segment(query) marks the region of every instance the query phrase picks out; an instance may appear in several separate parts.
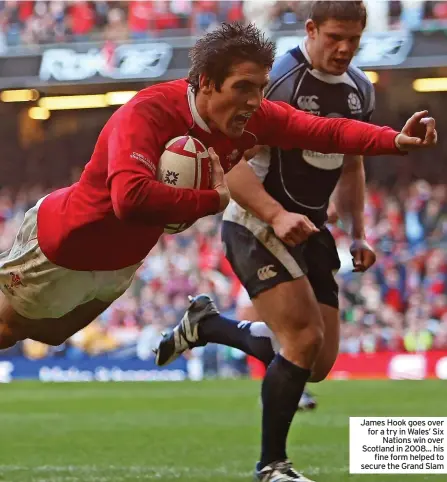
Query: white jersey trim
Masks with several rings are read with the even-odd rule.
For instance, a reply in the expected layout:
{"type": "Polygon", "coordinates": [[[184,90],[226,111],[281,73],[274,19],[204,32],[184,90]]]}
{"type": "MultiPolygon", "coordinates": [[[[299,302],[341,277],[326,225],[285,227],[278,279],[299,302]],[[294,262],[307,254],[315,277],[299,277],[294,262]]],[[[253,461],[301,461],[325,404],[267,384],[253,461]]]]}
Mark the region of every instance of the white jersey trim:
{"type": "Polygon", "coordinates": [[[244,209],[234,201],[232,200],[223,215],[223,220],[233,222],[242,226],[249,230],[264,247],[280,262],[293,278],[299,278],[305,275],[296,261],[279,238],[277,238],[270,226],[254,216],[244,209]]]}
{"type": "Polygon", "coordinates": [[[187,91],[188,102],[191,114],[194,122],[203,130],[209,133],[211,133],[210,129],[206,123],[199,114],[197,108],[195,100],[195,95],[191,85],[189,85],[187,91]]]}

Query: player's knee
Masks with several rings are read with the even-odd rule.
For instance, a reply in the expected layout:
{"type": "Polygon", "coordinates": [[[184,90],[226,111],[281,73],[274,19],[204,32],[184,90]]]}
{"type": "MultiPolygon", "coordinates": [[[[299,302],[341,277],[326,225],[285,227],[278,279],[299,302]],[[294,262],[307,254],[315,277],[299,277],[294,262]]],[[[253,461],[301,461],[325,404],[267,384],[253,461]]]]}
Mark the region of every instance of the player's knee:
{"type": "Polygon", "coordinates": [[[316,324],[309,324],[305,330],[301,330],[300,336],[303,338],[297,343],[302,345],[306,349],[309,354],[312,354],[312,357],[316,359],[323,345],[324,341],[324,328],[322,324],[314,323],[316,324]]]}
{"type": "Polygon", "coordinates": [[[318,316],[316,319],[305,322],[297,323],[287,331],[287,335],[282,337],[281,346],[286,357],[292,361],[298,364],[306,363],[312,365],[315,361],[324,343],[324,326],[318,316]]]}

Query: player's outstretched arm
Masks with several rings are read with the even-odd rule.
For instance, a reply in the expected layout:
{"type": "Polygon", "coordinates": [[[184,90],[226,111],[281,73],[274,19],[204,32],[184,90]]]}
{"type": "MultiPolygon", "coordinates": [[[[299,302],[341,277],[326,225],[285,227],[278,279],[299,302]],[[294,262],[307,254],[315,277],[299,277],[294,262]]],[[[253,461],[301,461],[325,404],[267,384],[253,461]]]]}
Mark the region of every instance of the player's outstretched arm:
{"type": "Polygon", "coordinates": [[[363,161],[363,156],[359,156],[345,155],[341,174],[330,200],[334,203],[334,207],[339,218],[343,225],[344,230],[354,239],[365,239],[364,215],[365,201],[365,173],[363,161]]]}
{"type": "Polygon", "coordinates": [[[373,250],[366,241],[364,221],[365,193],[365,174],[362,156],[345,156],[341,175],[333,194],[331,198],[334,202],[337,213],[343,223],[345,229],[352,237],[351,253],[353,258],[353,272],[363,272],[370,268],[376,261],[376,256],[373,250]]]}
{"type": "Polygon", "coordinates": [[[283,102],[274,102],[265,100],[261,106],[256,133],[260,142],[285,149],[300,148],[325,153],[337,153],[359,155],[371,155],[398,154],[412,150],[431,147],[437,143],[437,136],[434,119],[426,118],[427,111],[415,113],[408,121],[400,133],[388,127],[382,127],[355,120],[340,118],[323,118],[302,112],[283,102]]]}

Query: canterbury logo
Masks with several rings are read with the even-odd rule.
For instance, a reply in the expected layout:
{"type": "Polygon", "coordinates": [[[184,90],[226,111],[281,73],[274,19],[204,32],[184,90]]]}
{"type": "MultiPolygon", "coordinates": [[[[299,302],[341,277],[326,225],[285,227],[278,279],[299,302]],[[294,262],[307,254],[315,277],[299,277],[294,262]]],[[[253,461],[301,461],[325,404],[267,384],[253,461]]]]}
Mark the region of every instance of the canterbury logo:
{"type": "Polygon", "coordinates": [[[298,97],[297,103],[300,110],[309,111],[315,111],[319,109],[320,109],[320,107],[318,103],[319,99],[317,95],[312,95],[310,96],[302,96],[298,97]]]}
{"type": "Polygon", "coordinates": [[[274,265],[268,265],[258,269],[257,273],[258,277],[261,281],[267,280],[274,277],[278,274],[274,269],[274,265]]]}

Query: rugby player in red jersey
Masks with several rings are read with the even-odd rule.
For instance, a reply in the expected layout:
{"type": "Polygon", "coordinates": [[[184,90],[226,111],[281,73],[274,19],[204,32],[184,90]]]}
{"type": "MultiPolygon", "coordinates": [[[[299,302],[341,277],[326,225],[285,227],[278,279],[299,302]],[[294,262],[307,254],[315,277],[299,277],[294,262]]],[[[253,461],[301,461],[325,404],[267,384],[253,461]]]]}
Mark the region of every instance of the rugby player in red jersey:
{"type": "Polygon", "coordinates": [[[136,271],[158,240],[166,224],[192,222],[204,216],[222,211],[228,203],[229,196],[223,175],[239,161],[245,151],[257,145],[277,146],[284,149],[298,147],[324,153],[364,154],[369,155],[396,154],[437,144],[434,119],[427,119],[425,140],[412,135],[426,112],[414,113],[400,133],[388,127],[379,127],[354,120],[321,118],[301,112],[284,103],[265,100],[264,95],[275,53],[274,45],[254,25],[224,24],[197,41],[191,52],[192,65],[188,78],[145,88],[112,115],[100,134],[92,155],[78,182],[50,194],[28,211],[11,249],[0,257],[0,349],[14,345],[17,341],[27,338],[53,345],[58,345],[91,322],[128,288],[136,271]],[[213,184],[209,190],[180,189],[165,185],[156,180],[157,163],[166,143],[173,138],[182,135],[192,135],[210,149],[213,166],[213,184]]]}

